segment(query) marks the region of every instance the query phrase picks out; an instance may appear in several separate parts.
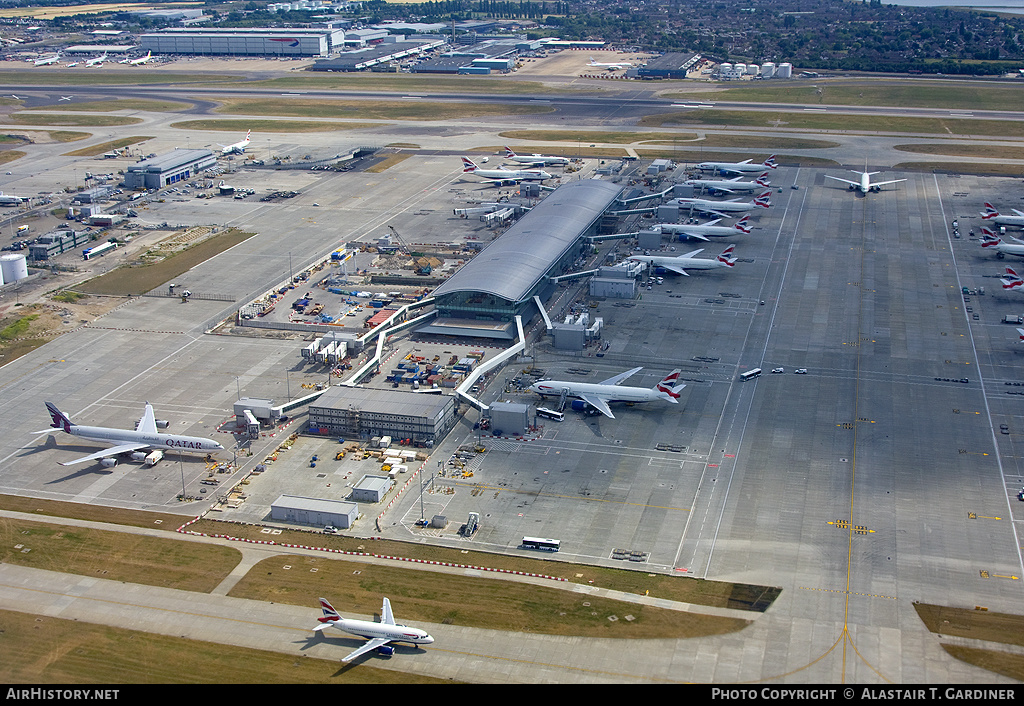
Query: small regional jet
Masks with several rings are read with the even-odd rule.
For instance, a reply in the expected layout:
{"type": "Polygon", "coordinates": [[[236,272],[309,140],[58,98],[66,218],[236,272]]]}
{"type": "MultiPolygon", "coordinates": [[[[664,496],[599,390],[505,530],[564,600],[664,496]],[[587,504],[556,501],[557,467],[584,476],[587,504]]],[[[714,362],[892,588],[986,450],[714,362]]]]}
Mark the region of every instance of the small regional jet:
{"type": "Polygon", "coordinates": [[[637,367],[598,383],[584,383],[573,381],[541,380],[527,388],[543,397],[564,395],[582,400],[585,404],[599,411],[609,418],[615,418],[609,406],[609,402],[618,401],[632,403],[645,402],[657,399],[662,399],[674,404],[678,404],[678,399],[685,384],[675,386],[681,371],[677,368],[650,389],[644,388],[619,386],[621,382],[640,371],[643,367],[637,367]]]}
{"type": "Polygon", "coordinates": [[[726,180],[704,179],[687,179],[684,184],[702,188],[712,191],[717,191],[729,193],[742,192],[752,192],[770,188],[771,184],[768,178],[769,172],[762,172],[755,181],[741,181],[741,176],[726,180]]]}
{"type": "Polygon", "coordinates": [[[434,639],[424,631],[395,623],[389,599],[384,596],[380,623],[375,622],[343,618],[325,598],[319,599],[323,615],[313,630],[318,632],[331,627],[356,635],[368,638],[368,641],[342,659],[343,662],[348,662],[365,653],[374,650],[381,654],[391,656],[395,649],[388,644],[392,642],[404,642],[416,645],[424,645],[433,643],[434,639]]]}
{"type": "Polygon", "coordinates": [[[651,231],[671,235],[678,235],[680,240],[689,238],[707,241],[708,236],[732,236],[740,234],[748,234],[752,231],[749,223],[750,215],[745,215],[730,226],[716,225],[723,219],[719,218],[703,224],[658,224],[651,227],[651,231]]]}
{"type": "Polygon", "coordinates": [[[251,130],[248,130],[244,139],[238,142],[228,145],[219,145],[222,149],[222,154],[225,155],[237,153],[240,154],[244,153],[246,148],[251,143],[251,130]]]}
{"type": "Polygon", "coordinates": [[[133,460],[144,461],[146,465],[154,465],[160,461],[167,450],[181,450],[195,452],[207,452],[221,450],[225,448],[218,442],[206,438],[160,433],[152,405],[147,401],[144,414],[136,430],[128,430],[78,425],[74,423],[51,402],[45,402],[52,419],[51,428],[36,432],[34,434],[50,434],[57,430],[92,441],[104,443],[115,442],[114,446],[78,459],[60,463],[66,466],[99,459],[102,466],[107,468],[114,467],[117,462],[112,456],[124,453],[131,454],[133,460]],[[149,454],[138,453],[148,449],[153,449],[149,454]]]}
{"type": "Polygon", "coordinates": [[[539,169],[525,169],[509,170],[501,168],[497,169],[481,169],[471,160],[462,156],[463,174],[472,174],[494,182],[500,185],[518,183],[522,181],[542,181],[553,178],[551,174],[539,169]]]}
{"type": "Polygon", "coordinates": [[[1002,259],[1006,255],[1011,255],[1024,257],[1024,240],[1011,237],[1017,243],[1005,243],[988,228],[982,227],[982,236],[981,246],[995,252],[998,259],[1002,259]]]}
{"type": "Polygon", "coordinates": [[[992,224],[999,226],[1011,226],[1024,227],[1024,212],[1016,209],[1012,209],[1016,215],[1015,216],[1002,214],[989,203],[985,202],[985,210],[981,212],[982,219],[992,224]]]}
{"type": "Polygon", "coordinates": [[[776,155],[772,154],[765,161],[759,164],[752,163],[751,159],[745,160],[741,162],[705,162],[698,164],[696,168],[702,171],[718,171],[724,174],[750,174],[760,172],[766,169],[776,169],[778,165],[775,160],[776,155]]]}
{"type": "Polygon", "coordinates": [[[559,156],[541,155],[537,154],[525,155],[516,154],[511,148],[505,146],[506,159],[517,163],[542,167],[548,165],[566,165],[570,163],[569,158],[559,156]]]}
{"type": "Polygon", "coordinates": [[[730,245],[716,258],[712,259],[702,258],[698,259],[693,256],[699,253],[704,249],[698,249],[680,256],[655,256],[645,255],[629,256],[629,260],[646,263],[650,267],[661,267],[681,275],[689,276],[686,269],[704,270],[724,267],[733,268],[737,258],[733,256],[735,245],[730,245]]]}
{"type": "Polygon", "coordinates": [[[871,192],[877,193],[881,191],[881,186],[906,181],[906,179],[901,179],[889,180],[878,182],[872,182],[870,177],[881,172],[868,172],[865,167],[865,171],[849,170],[860,175],[859,181],[854,181],[828,175],[825,176],[827,178],[842,182],[848,185],[848,190],[852,191],[856,190],[865,195],[871,192]]]}

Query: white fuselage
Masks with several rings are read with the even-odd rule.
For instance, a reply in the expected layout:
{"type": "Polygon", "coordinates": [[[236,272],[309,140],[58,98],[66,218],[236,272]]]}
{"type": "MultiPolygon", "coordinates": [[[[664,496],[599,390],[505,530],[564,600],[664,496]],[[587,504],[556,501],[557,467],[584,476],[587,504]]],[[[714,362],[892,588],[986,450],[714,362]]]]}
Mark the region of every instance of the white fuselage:
{"type": "Polygon", "coordinates": [[[725,163],[710,162],[697,165],[697,169],[704,171],[710,170],[713,171],[730,172],[740,174],[759,173],[767,169],[766,165],[762,163],[725,163]]]}
{"type": "Polygon", "coordinates": [[[733,236],[747,232],[734,226],[704,225],[670,224],[659,224],[652,227],[652,230],[663,234],[676,235],[688,235],[692,237],[701,237],[705,236],[724,237],[733,236]]]}
{"type": "Polygon", "coordinates": [[[431,644],[434,640],[429,634],[422,630],[401,625],[341,618],[330,622],[330,626],[348,633],[371,639],[387,639],[392,641],[416,644],[431,644]]]}
{"type": "Polygon", "coordinates": [[[34,63],[35,66],[41,66],[50,65],[56,63],[60,60],[60,55],[58,55],[44,59],[36,60],[34,63]]]}
{"type": "Polygon", "coordinates": [[[689,206],[697,210],[712,212],[743,212],[752,210],[755,205],[753,202],[729,201],[715,201],[706,199],[683,197],[674,200],[681,206],[689,206]]]}
{"type": "Polygon", "coordinates": [[[540,155],[515,155],[505,158],[511,161],[522,164],[538,165],[542,166],[547,165],[565,165],[569,164],[569,159],[564,157],[540,155]]]}
{"type": "Polygon", "coordinates": [[[560,396],[564,390],[568,390],[567,397],[580,397],[584,395],[591,395],[602,398],[606,401],[637,402],[653,401],[664,396],[655,389],[622,386],[618,385],[607,385],[569,381],[548,380],[536,382],[527,389],[543,396],[560,396]]]}
{"type": "Polygon", "coordinates": [[[722,180],[700,179],[691,179],[684,182],[685,184],[710,189],[724,190],[738,192],[751,192],[765,189],[765,184],[759,184],[755,181],[742,181],[722,180]]]}
{"type": "Polygon", "coordinates": [[[998,226],[1005,226],[1024,227],[1024,216],[1014,216],[1001,214],[989,219],[985,220],[985,224],[994,224],[998,226]]]}
{"type": "Polygon", "coordinates": [[[550,174],[542,170],[528,170],[484,169],[476,169],[464,173],[473,174],[489,180],[512,181],[542,181],[552,178],[550,174]]]}
{"type": "Polygon", "coordinates": [[[1000,242],[985,247],[986,250],[993,251],[1001,255],[1011,255],[1024,257],[1024,243],[1008,243],[1000,241],[1000,242]]]}
{"type": "Polygon", "coordinates": [[[157,433],[78,425],[72,425],[68,433],[88,440],[100,442],[115,442],[119,444],[146,444],[155,449],[193,451],[197,452],[223,450],[223,446],[219,443],[210,439],[172,434],[157,433]]]}
{"type": "Polygon", "coordinates": [[[717,259],[709,258],[676,257],[668,256],[641,256],[629,256],[629,260],[646,263],[651,267],[677,267],[686,270],[705,270],[714,269],[722,267],[729,267],[729,265],[717,259]]]}

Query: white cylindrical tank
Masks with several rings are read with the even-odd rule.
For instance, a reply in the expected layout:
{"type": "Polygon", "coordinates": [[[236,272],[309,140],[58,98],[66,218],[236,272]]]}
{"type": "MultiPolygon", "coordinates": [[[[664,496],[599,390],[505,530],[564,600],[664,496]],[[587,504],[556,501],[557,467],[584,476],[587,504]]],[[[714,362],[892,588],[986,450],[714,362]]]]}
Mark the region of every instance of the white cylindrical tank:
{"type": "Polygon", "coordinates": [[[768,79],[769,78],[773,78],[775,74],[775,66],[774,62],[764,62],[761,66],[761,72],[762,78],[768,79]]]}
{"type": "Polygon", "coordinates": [[[783,62],[778,65],[776,75],[779,78],[787,79],[792,77],[792,64],[788,62],[783,62]]]}
{"type": "Polygon", "coordinates": [[[728,62],[724,62],[719,65],[719,73],[721,76],[725,76],[731,73],[733,67],[732,63],[728,62]]]}
{"type": "Polygon", "coordinates": [[[746,70],[746,64],[742,63],[737,63],[733,65],[733,74],[739,76],[745,74],[746,70]]]}
{"type": "Polygon", "coordinates": [[[756,76],[759,72],[759,68],[757,64],[752,63],[747,65],[746,71],[747,75],[756,76]]]}
{"type": "Polygon", "coordinates": [[[12,283],[28,276],[26,255],[22,254],[7,254],[0,257],[0,274],[4,283],[12,283]]]}

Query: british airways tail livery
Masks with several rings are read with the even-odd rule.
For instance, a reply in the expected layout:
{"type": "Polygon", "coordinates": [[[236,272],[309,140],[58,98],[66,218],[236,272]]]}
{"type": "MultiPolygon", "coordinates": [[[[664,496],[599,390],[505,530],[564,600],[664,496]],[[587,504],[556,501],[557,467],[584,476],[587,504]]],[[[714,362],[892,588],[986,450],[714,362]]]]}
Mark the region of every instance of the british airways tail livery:
{"type": "Polygon", "coordinates": [[[331,627],[356,635],[368,638],[368,641],[342,659],[343,662],[348,662],[363,654],[372,650],[377,650],[379,654],[392,655],[395,649],[388,644],[392,642],[403,642],[419,645],[431,644],[434,640],[429,634],[422,630],[395,623],[389,599],[384,596],[380,623],[375,622],[343,618],[325,598],[319,599],[323,616],[313,630],[318,632],[331,627]]]}
{"type": "Polygon", "coordinates": [[[152,405],[147,402],[144,414],[136,430],[128,430],[78,425],[74,423],[51,402],[45,402],[52,419],[51,428],[36,432],[34,434],[48,434],[58,430],[88,440],[103,443],[115,443],[113,447],[67,462],[60,462],[64,466],[97,460],[105,467],[116,466],[116,459],[110,457],[123,453],[132,455],[133,460],[144,461],[146,465],[154,465],[160,461],[166,451],[173,450],[196,452],[206,452],[223,450],[223,446],[218,442],[205,438],[163,433],[159,432],[152,405]],[[148,455],[140,452],[149,449],[153,449],[148,455]]]}

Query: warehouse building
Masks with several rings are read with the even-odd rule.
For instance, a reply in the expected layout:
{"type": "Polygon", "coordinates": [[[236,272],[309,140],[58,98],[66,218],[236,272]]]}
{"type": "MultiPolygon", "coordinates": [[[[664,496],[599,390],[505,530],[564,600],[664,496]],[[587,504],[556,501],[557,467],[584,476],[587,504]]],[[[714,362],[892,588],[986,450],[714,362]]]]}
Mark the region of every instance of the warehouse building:
{"type": "Polygon", "coordinates": [[[331,526],[341,529],[349,529],[358,517],[358,507],[355,503],[287,495],[281,495],[271,506],[271,519],[275,521],[323,527],[331,526]]]}
{"type": "Polygon", "coordinates": [[[511,340],[516,337],[515,316],[522,316],[527,323],[537,312],[533,297],[546,301],[555,288],[552,277],[567,273],[588,250],[585,237],[596,233],[604,213],[615,202],[622,189],[619,185],[595,179],[571,181],[560,186],[435,290],[433,294],[437,316],[434,321],[418,331],[425,333],[482,337],[511,340]]]}
{"type": "Polygon", "coordinates": [[[430,446],[443,439],[456,423],[455,402],[453,396],[377,389],[333,386],[308,406],[309,432],[333,436],[366,439],[385,436],[430,446]]]}
{"type": "Polygon", "coordinates": [[[209,149],[184,149],[138,162],[125,169],[124,180],[126,188],[135,190],[156,189],[172,184],[190,179],[203,170],[216,166],[216,157],[209,149]]]}
{"type": "Polygon", "coordinates": [[[381,502],[384,498],[389,490],[393,487],[394,481],[386,475],[372,475],[368,474],[363,476],[352,489],[350,496],[352,500],[357,502],[376,503],[381,502]]]}
{"type": "Polygon", "coordinates": [[[228,29],[206,28],[168,28],[158,32],[140,35],[141,50],[160,54],[213,55],[279,57],[327,56],[334,48],[339,48],[345,44],[345,30],[321,28],[238,28],[228,29]]]}
{"type": "Polygon", "coordinates": [[[701,54],[692,53],[670,52],[649,61],[637,70],[637,75],[641,78],[668,79],[681,79],[686,78],[688,72],[695,67],[701,59],[701,54]]]}

